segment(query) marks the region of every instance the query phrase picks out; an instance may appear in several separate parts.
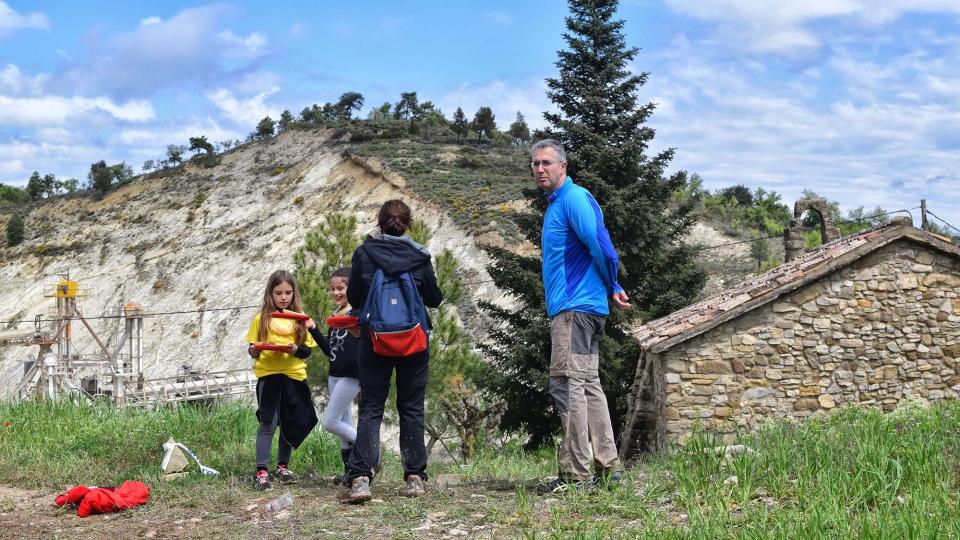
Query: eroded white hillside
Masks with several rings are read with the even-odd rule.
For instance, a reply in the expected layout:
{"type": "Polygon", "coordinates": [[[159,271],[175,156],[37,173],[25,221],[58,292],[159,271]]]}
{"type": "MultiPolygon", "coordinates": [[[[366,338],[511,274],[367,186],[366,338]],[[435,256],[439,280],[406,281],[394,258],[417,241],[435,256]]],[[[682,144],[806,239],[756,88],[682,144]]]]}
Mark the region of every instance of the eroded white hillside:
{"type": "MultiPolygon", "coordinates": [[[[267,143],[243,146],[223,156],[220,164],[209,169],[190,164],[166,177],[141,179],[110,193],[98,202],[89,197],[60,198],[39,207],[27,217],[27,237],[23,244],[7,252],[7,261],[0,271],[0,318],[31,320],[36,315],[48,316],[53,303],[42,295],[66,272],[90,295],[79,304],[86,317],[114,314],[124,302],[138,302],[150,313],[258,305],[267,276],[278,267],[292,269],[292,255],[301,244],[305,232],[320,223],[325,213],[335,211],[353,214],[360,220],[359,233],[372,230],[380,203],[393,197],[408,201],[417,218],[425,220],[434,232],[429,247],[434,253],[449,247],[457,256],[468,282],[485,281],[487,258],[468,235],[454,226],[439,208],[421,201],[403,187],[403,180],[369,163],[344,158],[338,149],[327,144],[325,132],[290,131],[267,143]]],[[[229,310],[151,317],[144,319],[145,374],[149,378],[177,375],[183,365],[212,371],[250,366],[243,336],[256,309],[239,307],[229,310]]],[[[35,358],[37,347],[0,347],[0,398],[22,375],[22,361],[35,358]]],[[[118,319],[90,321],[103,339],[118,339],[121,328],[118,319]]],[[[79,326],[75,330],[80,353],[94,354],[99,349],[79,326]]],[[[491,283],[480,283],[470,289],[475,296],[498,297],[491,283]]]]}

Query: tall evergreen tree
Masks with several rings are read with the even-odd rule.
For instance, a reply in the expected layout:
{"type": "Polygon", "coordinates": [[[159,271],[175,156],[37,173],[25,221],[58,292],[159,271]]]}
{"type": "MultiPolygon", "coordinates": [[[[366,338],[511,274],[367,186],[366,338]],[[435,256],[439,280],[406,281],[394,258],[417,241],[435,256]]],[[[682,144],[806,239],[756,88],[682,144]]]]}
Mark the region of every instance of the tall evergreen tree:
{"type": "Polygon", "coordinates": [[[48,173],[43,178],[41,182],[41,186],[43,191],[44,197],[49,198],[55,196],[57,193],[57,181],[55,175],[48,173]]]}
{"type": "Polygon", "coordinates": [[[416,92],[402,92],[400,101],[395,106],[393,115],[395,119],[404,120],[410,120],[411,118],[416,112],[419,106],[418,98],[416,92]]]}
{"type": "Polygon", "coordinates": [[[289,110],[284,110],[281,115],[277,123],[277,127],[280,132],[288,131],[290,125],[294,122],[294,118],[289,110]]]}
{"type": "Polygon", "coordinates": [[[34,171],[27,181],[26,192],[31,200],[39,200],[43,195],[43,181],[40,175],[39,171],[34,171]]]}
{"type": "Polygon", "coordinates": [[[333,105],[334,113],[335,118],[339,120],[350,120],[354,111],[358,112],[362,109],[364,101],[362,94],[355,92],[346,92],[340,96],[337,103],[333,105]]]}
{"type": "Polygon", "coordinates": [[[470,128],[478,134],[478,143],[479,143],[483,134],[486,134],[488,138],[492,138],[496,127],[495,116],[490,107],[480,107],[476,113],[470,128]]]}
{"type": "MultiPolygon", "coordinates": [[[[607,395],[616,434],[622,422],[639,352],[635,342],[626,334],[628,323],[638,316],[648,319],[669,313],[691,302],[705,283],[705,275],[694,263],[694,251],[682,242],[693,223],[691,202],[671,207],[671,193],[686,184],[684,171],[666,177],[665,171],[674,154],[672,148],[651,156],[645,154],[655,132],[645,125],[654,108],[653,104],[638,105],[638,90],[648,79],[648,73],[634,74],[627,68],[639,49],[627,46],[622,32],[624,21],[614,20],[617,0],[570,0],[564,37],[569,49],[558,52],[559,77],[547,79],[548,94],[559,112],[543,114],[549,125],[543,134],[565,144],[569,176],[592,193],[604,211],[604,219],[621,262],[620,282],[637,308],[627,313],[612,312],[601,345],[601,379],[607,395]]],[[[506,398],[510,406],[502,422],[505,428],[528,430],[533,446],[547,441],[560,424],[548,409],[547,385],[550,349],[539,257],[522,257],[504,250],[490,250],[495,262],[488,268],[497,285],[517,300],[520,308],[510,311],[485,303],[485,311],[506,324],[498,326],[485,350],[491,361],[487,379],[490,390],[506,398]]],[[[538,189],[530,188],[526,193],[535,212],[522,215],[517,224],[529,240],[538,245],[545,202],[538,189]]]]}
{"type": "Polygon", "coordinates": [[[182,161],[182,155],[184,151],[184,147],[180,145],[167,145],[167,152],[168,162],[175,166],[179,165],[182,161]]]}
{"type": "Polygon", "coordinates": [[[300,116],[300,121],[306,124],[312,124],[316,122],[316,120],[314,117],[314,110],[311,106],[307,106],[301,111],[300,116]]]}
{"type": "Polygon", "coordinates": [[[89,186],[102,194],[106,192],[111,188],[114,177],[113,170],[109,167],[103,159],[91,165],[88,174],[89,186]]]}
{"type": "Polygon", "coordinates": [[[213,155],[214,151],[213,145],[210,144],[205,135],[198,137],[190,137],[189,140],[190,145],[188,150],[198,152],[203,151],[209,155],[213,155]]]}
{"type": "Polygon", "coordinates": [[[528,143],[530,139],[530,132],[523,116],[518,110],[515,122],[510,125],[509,132],[514,144],[518,146],[522,146],[528,143]]]}
{"type": "Polygon", "coordinates": [[[451,126],[453,130],[457,135],[459,143],[461,136],[466,135],[468,128],[468,123],[464,112],[459,106],[453,116],[453,120],[451,126]]]}
{"type": "Polygon", "coordinates": [[[271,117],[267,116],[260,121],[257,125],[254,134],[256,139],[263,140],[268,139],[274,136],[276,123],[271,117]]]}

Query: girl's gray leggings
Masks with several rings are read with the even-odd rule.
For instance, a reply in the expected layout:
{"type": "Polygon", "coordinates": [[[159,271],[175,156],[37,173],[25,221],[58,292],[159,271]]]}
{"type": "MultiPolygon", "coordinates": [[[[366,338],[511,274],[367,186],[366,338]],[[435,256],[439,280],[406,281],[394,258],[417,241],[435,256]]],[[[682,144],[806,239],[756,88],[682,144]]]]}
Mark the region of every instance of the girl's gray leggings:
{"type": "MultiPolygon", "coordinates": [[[[268,468],[268,464],[274,435],[279,421],[279,412],[276,412],[270,422],[261,421],[259,427],[256,440],[256,467],[268,468]]],[[[292,451],[292,446],[283,438],[282,433],[279,438],[277,463],[289,463],[292,451]]]]}
{"type": "Polygon", "coordinates": [[[351,447],[356,439],[356,430],[353,426],[351,411],[353,401],[360,391],[358,379],[349,377],[337,377],[331,376],[328,378],[329,398],[322,422],[323,429],[342,438],[341,447],[345,449],[351,447]]]}

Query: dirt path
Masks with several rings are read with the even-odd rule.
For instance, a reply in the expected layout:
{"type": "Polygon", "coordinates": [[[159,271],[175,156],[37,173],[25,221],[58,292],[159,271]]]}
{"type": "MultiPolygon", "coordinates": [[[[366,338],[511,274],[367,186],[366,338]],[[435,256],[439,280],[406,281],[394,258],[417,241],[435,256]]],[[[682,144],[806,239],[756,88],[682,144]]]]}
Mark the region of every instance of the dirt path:
{"type": "MultiPolygon", "coordinates": [[[[364,506],[346,506],[335,501],[337,489],[324,482],[306,481],[289,489],[274,489],[265,495],[256,493],[245,486],[220,483],[155,490],[146,506],[111,514],[78,518],[74,509],[58,508],[53,503],[56,493],[0,486],[0,538],[145,538],[489,538],[514,537],[529,525],[530,518],[514,512],[517,504],[512,486],[472,485],[430,490],[422,499],[412,500],[395,495],[399,484],[379,483],[374,486],[374,500],[364,506]],[[257,507],[280,494],[288,490],[295,498],[293,506],[278,513],[262,513],[257,507]]],[[[536,501],[532,505],[547,507],[550,502],[536,501]]]]}

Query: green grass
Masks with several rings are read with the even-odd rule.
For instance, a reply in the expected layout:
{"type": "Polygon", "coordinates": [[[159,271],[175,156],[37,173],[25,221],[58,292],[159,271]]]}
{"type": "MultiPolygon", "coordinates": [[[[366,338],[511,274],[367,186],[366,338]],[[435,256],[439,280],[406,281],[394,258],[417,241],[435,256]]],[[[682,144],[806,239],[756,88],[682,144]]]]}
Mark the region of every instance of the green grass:
{"type": "MultiPolygon", "coordinates": [[[[333,503],[331,491],[318,482],[298,493],[298,519],[276,525],[272,532],[349,535],[359,529],[401,539],[428,536],[444,529],[416,529],[425,523],[454,523],[478,536],[518,538],[947,538],[960,536],[960,402],[946,402],[930,408],[906,407],[888,415],[873,409],[847,408],[804,422],[777,421],[737,440],[755,451],[724,457],[713,450],[721,445],[706,434],[697,434],[688,445],[628,468],[624,483],[616,489],[538,498],[531,490],[532,482],[555,473],[556,463],[552,450],[525,454],[516,443],[482,451],[466,465],[430,464],[430,474],[457,473],[465,483],[450,490],[432,489],[425,498],[411,501],[391,495],[401,471],[398,455],[387,454],[384,478],[375,483],[375,496],[382,500],[357,509],[333,503]]],[[[66,403],[0,404],[0,439],[0,459],[5,485],[53,490],[78,483],[113,484],[125,479],[140,479],[156,486],[150,502],[160,508],[177,509],[177,516],[208,515],[232,526],[210,534],[257,535],[244,520],[234,523],[223,513],[249,503],[256,421],[249,405],[233,403],[209,407],[184,406],[151,411],[66,403]],[[158,483],[160,446],[171,434],[198,452],[203,462],[223,472],[222,477],[194,477],[175,483],[158,483]]],[[[291,466],[304,475],[332,475],[340,469],[337,440],[315,431],[294,455],[291,466]]]]}

